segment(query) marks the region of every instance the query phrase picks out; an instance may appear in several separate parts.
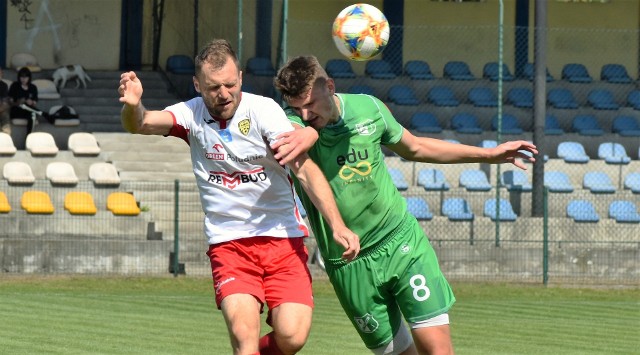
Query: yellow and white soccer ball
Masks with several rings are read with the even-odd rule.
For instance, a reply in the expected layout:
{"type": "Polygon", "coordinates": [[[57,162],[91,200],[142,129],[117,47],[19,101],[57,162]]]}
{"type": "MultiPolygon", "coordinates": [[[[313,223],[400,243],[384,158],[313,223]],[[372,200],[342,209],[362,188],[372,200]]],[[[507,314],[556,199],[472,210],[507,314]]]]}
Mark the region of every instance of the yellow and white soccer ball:
{"type": "Polygon", "coordinates": [[[389,24],[383,13],[378,9],[372,5],[361,3],[357,3],[347,7],[340,12],[333,23],[332,34],[335,43],[339,52],[351,60],[364,61],[371,59],[381,53],[388,43],[390,32],[389,24]]]}

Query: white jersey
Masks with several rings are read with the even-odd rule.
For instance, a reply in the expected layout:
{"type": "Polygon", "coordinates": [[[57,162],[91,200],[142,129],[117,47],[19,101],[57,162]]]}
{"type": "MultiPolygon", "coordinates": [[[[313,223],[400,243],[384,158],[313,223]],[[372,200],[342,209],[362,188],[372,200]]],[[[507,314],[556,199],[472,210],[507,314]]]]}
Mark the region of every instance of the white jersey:
{"type": "Polygon", "coordinates": [[[269,145],[276,140],[276,135],[294,129],[280,106],[272,99],[243,92],[240,104],[234,116],[228,121],[212,119],[200,97],[170,106],[164,109],[174,115],[174,125],[169,135],[181,138],[190,145],[193,169],[199,189],[202,206],[205,213],[204,224],[205,232],[209,245],[231,240],[257,236],[266,236],[286,238],[308,236],[308,230],[297,208],[294,197],[294,190],[288,167],[281,166],[274,157],[269,145]]]}

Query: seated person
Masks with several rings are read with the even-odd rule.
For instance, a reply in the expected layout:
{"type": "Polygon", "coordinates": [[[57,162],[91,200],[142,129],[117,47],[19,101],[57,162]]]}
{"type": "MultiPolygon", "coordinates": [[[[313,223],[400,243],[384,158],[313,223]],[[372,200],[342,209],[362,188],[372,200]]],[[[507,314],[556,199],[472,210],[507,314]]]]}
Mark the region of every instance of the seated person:
{"type": "Polygon", "coordinates": [[[32,75],[30,70],[26,66],[19,69],[17,76],[17,81],[13,82],[9,89],[9,95],[11,107],[10,112],[10,118],[23,118],[28,120],[27,129],[27,135],[33,131],[33,129],[37,123],[37,116],[39,115],[49,119],[47,114],[37,108],[38,96],[38,89],[32,82],[32,75]]]}

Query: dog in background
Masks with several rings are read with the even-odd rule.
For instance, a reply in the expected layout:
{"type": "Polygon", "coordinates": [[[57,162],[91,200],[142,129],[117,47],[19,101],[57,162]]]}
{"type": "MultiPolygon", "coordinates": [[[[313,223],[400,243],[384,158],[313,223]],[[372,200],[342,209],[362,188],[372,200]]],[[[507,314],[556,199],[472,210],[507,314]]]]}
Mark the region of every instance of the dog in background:
{"type": "Polygon", "coordinates": [[[76,83],[76,89],[80,87],[81,83],[85,89],[87,86],[87,81],[91,81],[91,79],[84,69],[79,63],[74,65],[69,65],[61,67],[55,70],[52,75],[54,84],[59,90],[65,87],[67,81],[75,79],[76,83]]]}

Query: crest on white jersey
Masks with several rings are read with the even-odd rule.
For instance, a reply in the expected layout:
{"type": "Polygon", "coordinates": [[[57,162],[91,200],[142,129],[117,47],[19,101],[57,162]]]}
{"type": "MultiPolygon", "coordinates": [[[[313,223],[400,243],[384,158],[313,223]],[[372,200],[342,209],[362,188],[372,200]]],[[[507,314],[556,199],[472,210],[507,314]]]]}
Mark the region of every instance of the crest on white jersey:
{"type": "Polygon", "coordinates": [[[251,128],[250,121],[247,117],[246,119],[241,120],[238,124],[238,128],[241,133],[245,136],[247,136],[251,128]]]}

